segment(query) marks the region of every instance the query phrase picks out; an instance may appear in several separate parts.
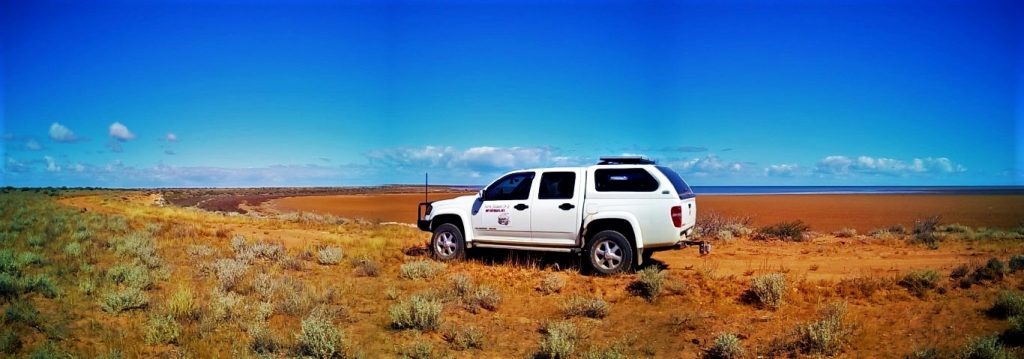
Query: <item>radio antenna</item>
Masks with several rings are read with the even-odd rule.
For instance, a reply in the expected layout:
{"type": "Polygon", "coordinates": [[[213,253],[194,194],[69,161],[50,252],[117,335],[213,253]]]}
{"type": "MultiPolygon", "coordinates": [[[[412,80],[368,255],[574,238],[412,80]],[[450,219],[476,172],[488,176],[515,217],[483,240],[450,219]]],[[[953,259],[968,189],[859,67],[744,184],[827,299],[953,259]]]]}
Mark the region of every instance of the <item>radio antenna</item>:
{"type": "Polygon", "coordinates": [[[429,178],[429,174],[425,172],[425,176],[424,193],[424,202],[428,202],[428,188],[429,178]]]}

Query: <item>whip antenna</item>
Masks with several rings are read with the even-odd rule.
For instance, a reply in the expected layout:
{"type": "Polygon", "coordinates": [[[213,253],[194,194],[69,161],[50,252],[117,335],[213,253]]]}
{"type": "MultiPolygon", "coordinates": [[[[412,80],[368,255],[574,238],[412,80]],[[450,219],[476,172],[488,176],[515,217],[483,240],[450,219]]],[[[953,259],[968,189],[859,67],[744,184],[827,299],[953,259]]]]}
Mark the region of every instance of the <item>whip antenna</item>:
{"type": "Polygon", "coordinates": [[[428,190],[429,174],[425,172],[424,194],[424,202],[428,202],[428,190]]]}

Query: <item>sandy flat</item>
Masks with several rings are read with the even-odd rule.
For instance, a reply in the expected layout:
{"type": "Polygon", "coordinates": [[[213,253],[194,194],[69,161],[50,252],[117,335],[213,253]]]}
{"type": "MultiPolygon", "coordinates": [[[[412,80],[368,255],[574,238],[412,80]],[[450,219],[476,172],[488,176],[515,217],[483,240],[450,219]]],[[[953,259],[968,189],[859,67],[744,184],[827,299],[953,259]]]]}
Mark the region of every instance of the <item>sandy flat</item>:
{"type": "MultiPolygon", "coordinates": [[[[1014,227],[1024,220],[1024,195],[944,195],[922,194],[891,195],[886,194],[843,194],[835,195],[698,195],[699,214],[714,211],[731,216],[751,216],[755,226],[789,220],[802,220],[818,231],[832,231],[844,227],[850,227],[862,232],[899,223],[910,226],[916,219],[940,214],[943,223],[959,223],[975,227],[987,226],[1005,228],[1014,227]]],[[[341,195],[288,197],[270,201],[267,205],[277,210],[328,213],[341,216],[410,223],[415,222],[417,204],[423,200],[423,194],[372,194],[368,195],[341,195]]],[[[431,194],[430,199],[435,200],[455,197],[461,194],[431,194]]]]}

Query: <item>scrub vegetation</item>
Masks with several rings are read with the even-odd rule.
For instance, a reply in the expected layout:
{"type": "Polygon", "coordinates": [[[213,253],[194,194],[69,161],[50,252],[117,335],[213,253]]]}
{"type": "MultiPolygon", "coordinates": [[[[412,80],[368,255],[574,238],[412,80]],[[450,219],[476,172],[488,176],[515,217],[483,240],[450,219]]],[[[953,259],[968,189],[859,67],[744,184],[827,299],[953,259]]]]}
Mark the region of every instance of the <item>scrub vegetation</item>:
{"type": "Polygon", "coordinates": [[[714,242],[715,252],[702,258],[692,248],[681,252],[659,252],[637,272],[605,277],[581,275],[571,258],[496,251],[473,253],[466,261],[441,263],[425,256],[429,235],[410,227],[318,214],[258,212],[227,213],[154,204],[155,193],[142,191],[30,190],[6,189],[0,196],[0,347],[0,357],[202,357],[214,352],[239,357],[517,357],[576,358],[690,357],[727,358],[766,357],[1013,357],[1024,353],[1024,246],[1024,228],[974,228],[927,217],[912,226],[816,233],[797,220],[753,228],[751,218],[708,215],[699,226],[700,238],[714,242]],[[882,261],[894,271],[843,271],[839,263],[857,263],[854,256],[882,261]],[[905,266],[901,259],[920,253],[942,259],[905,266]]]}

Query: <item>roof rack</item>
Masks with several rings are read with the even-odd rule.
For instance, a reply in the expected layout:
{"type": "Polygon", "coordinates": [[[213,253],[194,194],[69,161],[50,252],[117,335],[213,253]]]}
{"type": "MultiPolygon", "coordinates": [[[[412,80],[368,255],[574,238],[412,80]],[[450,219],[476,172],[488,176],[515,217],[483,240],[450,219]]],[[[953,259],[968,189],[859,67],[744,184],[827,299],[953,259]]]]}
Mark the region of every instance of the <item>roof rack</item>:
{"type": "Polygon", "coordinates": [[[644,156],[610,156],[608,157],[601,157],[598,165],[606,165],[629,164],[655,164],[655,161],[648,158],[644,156]]]}

